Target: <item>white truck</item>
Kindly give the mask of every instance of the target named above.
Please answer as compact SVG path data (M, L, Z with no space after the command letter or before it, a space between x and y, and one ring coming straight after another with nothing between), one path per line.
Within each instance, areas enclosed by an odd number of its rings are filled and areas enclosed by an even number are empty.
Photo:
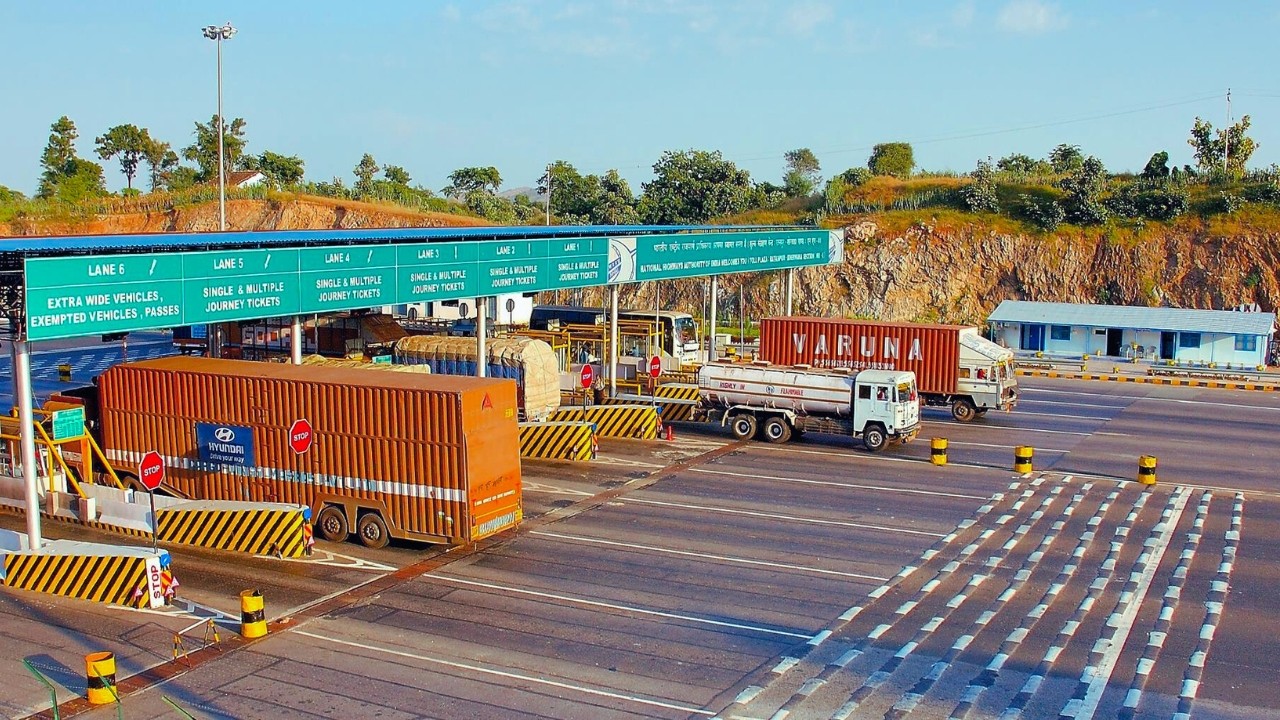
M909 442L919 432L920 402L914 373L908 371L866 370L859 372L814 369L808 366L778 366L761 360L750 364L716 362L703 365L698 372L700 407L704 420L727 426L736 439L759 438L772 443L783 443L805 431L861 437L868 451L878 452L890 442Z

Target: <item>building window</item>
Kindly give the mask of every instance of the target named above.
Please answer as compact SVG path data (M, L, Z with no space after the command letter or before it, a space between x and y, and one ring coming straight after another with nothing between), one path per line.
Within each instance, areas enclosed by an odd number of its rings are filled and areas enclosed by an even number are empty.
M1235 351L1256 352L1258 336L1254 335L1235 335Z
M1179 348L1199 348L1201 345L1201 333L1181 332L1179 335Z
M1055 341L1071 341L1071 326L1053 325L1051 328L1051 339Z

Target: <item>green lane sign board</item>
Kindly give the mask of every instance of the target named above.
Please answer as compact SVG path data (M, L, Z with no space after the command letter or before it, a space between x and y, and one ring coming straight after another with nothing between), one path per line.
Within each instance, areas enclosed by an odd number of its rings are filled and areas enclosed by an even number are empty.
M29 341L227 321L337 311L425 301L461 299L517 292L533 292L661 279L828 264L843 260L843 242L839 231L814 230L786 231L735 230L613 237L557 238L425 243L354 244L309 248L284 248L60 258L33 258L25 261L26 327Z
M54 411L52 415L52 440L59 440L79 438L85 436L85 409L80 407Z

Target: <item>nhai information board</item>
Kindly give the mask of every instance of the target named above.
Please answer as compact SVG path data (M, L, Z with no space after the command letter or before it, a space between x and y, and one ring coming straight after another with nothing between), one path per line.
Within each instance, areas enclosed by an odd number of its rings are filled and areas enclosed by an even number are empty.
M821 265L843 261L842 233L828 230L730 230L600 237L365 244L301 248L260 248L178 253L31 258L25 261L26 337L32 341L279 316L332 312L398 304L483 297L507 293L549 291L632 282Z

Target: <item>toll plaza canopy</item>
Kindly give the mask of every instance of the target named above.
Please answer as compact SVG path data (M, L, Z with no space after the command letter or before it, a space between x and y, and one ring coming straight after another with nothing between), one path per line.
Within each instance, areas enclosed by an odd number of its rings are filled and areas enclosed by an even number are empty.
M0 239L0 282L6 313L31 341L278 316L332 312L386 305L802 267L843 261L843 233L823 229L768 226L559 226L313 230L12 238Z

